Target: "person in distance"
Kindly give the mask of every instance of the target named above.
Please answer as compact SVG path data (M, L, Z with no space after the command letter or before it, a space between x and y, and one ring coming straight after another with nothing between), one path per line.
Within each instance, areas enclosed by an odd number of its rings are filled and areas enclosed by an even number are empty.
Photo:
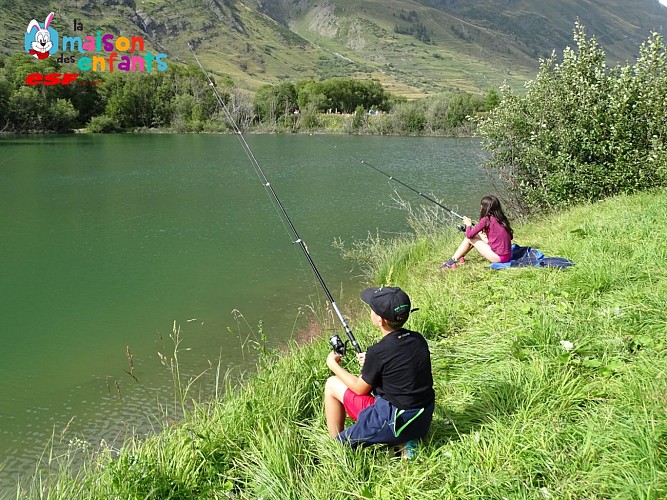
M495 196L489 195L482 198L480 206L480 220L474 227L471 219L467 217L462 218L465 225L465 237L451 258L446 261L440 266L441 270L455 269L466 262L464 258L473 247L486 259L492 263L505 263L510 261L513 231L507 218L503 212L500 202Z

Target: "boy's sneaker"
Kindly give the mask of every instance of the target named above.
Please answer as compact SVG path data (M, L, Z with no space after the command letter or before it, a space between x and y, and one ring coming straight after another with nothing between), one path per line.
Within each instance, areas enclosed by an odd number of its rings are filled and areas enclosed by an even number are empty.
M446 261L440 266L440 270L456 269L457 265L456 261L453 261L455 260L451 258Z

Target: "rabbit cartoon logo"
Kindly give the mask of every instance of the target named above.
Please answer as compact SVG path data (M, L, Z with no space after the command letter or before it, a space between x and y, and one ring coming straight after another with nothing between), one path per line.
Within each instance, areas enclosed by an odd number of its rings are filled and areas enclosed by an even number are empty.
M28 25L25 36L25 50L34 57L40 60L46 59L58 50L58 32L50 26L55 15L52 11L46 18L42 28L36 19L32 19Z

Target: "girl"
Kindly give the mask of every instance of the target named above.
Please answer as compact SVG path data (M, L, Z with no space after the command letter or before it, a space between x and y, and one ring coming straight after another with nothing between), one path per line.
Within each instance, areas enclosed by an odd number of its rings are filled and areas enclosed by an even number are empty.
M511 242L513 234L510 224L503 212L499 200L494 196L489 195L484 197L481 201L479 222L473 228L471 218L463 217L466 236L452 257L441 265L440 270L455 269L458 264L463 264L465 255L474 247L484 258L493 263L506 263L511 259Z

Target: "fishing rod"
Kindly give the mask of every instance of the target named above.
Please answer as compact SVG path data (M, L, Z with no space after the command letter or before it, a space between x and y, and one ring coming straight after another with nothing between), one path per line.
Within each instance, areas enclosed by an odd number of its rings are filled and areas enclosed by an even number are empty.
M227 118L239 140L247 156L267 191L272 196L284 219L287 223L295 239L292 243L299 245L331 304L350 342L357 353L361 353L362 349L344 318L324 280L310 255L305 243L299 235L285 208L264 172L223 99L212 80L188 42L188 46L200 68L207 80ZM337 334L328 339L334 351L339 354L344 355L346 350L346 345Z
M438 206L448 212L453 216L463 221L464 217L442 204L433 198L414 188L377 167L365 160L357 157L349 153L344 153L356 160L394 181ZM334 149L339 149L335 146L330 144L316 136L315 137L328 146ZM458 225L459 230L465 230L465 227Z

